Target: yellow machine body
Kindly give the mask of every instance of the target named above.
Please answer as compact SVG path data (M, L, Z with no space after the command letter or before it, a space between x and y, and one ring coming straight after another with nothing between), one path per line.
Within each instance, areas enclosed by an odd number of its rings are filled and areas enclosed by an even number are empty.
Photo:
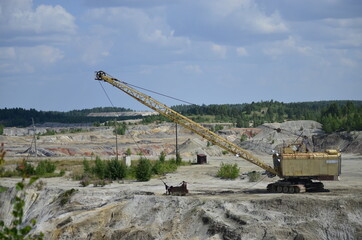
M281 162L280 166L281 176L284 177L312 177L313 179L324 180L338 180L338 177L341 173L341 153L335 150L328 150L324 152L318 152L302 153L298 152L292 153L282 153L280 158Z

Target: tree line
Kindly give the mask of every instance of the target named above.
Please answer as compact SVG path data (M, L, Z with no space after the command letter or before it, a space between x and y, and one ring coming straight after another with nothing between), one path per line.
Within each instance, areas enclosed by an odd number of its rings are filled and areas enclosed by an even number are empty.
M362 101L322 101L308 102L286 103L272 100L239 104L184 105L177 105L172 107L172 109L192 119L197 122L224 122L233 123L237 127L255 127L268 122L283 122L289 120L313 120L323 124L323 129L328 133L339 131L345 131L362 130ZM94 112L117 112L132 111L131 109L107 107L100 107L91 109L75 110L67 112L43 111L38 111L34 109L27 110L22 108L0 109L0 132L4 126L6 127L26 127L32 125L32 117L36 123L52 122L69 123L103 123L109 121L113 121L115 117L87 117L88 114ZM153 115L155 116L144 117L142 122L146 124L157 121L169 121L161 116ZM118 117L117 120L131 119L140 117Z
M285 103L271 100L269 101L253 102L249 104L226 104L218 105L214 104L210 105L180 105L171 107L176 111L193 119L198 122L229 122L234 123L236 127L255 127L268 122L283 122L289 120L313 120L322 123L324 131L328 133L339 131L345 131L362 130L362 101L319 101L311 102Z
M104 122L115 118L113 117L90 117L86 116L90 113L103 112L122 112L133 111L130 109L115 107L97 107L97 108L77 110L67 111L69 112L47 111L40 111L33 109L28 110L23 108L8 108L0 109L0 125L7 127L27 127L31 125L33 119L36 124L41 124L46 122L69 123L89 123ZM117 120L130 119L135 117L118 117Z

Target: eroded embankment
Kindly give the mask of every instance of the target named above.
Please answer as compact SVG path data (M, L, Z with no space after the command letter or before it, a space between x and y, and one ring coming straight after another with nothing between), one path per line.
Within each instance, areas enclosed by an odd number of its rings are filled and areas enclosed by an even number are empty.
M70 190L44 188L40 190L35 187L28 189L26 197L25 220L29 222L33 218L37 219L37 226L36 231L42 231L45 235L45 239L360 239L362 235L362 198L351 195L339 196L325 193L321 196L316 193L312 194L285 195L269 194L252 195L242 194L233 194L218 196L188 196L184 197L174 196L156 195L146 192L132 192L128 191L110 192L102 188L82 188ZM1 205L0 216L7 222L11 222L11 211L10 198L16 193L12 188L0 194Z

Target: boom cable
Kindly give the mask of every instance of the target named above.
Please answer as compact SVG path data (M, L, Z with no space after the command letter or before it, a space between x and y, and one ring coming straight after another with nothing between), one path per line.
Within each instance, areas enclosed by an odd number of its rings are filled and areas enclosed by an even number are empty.
M128 129L127 127L126 129L127 133L132 137L132 139L136 145L140 153L142 153L142 149L139 146L137 142L133 136ZM105 89L100 81L98 81L102 88L104 92L107 97L113 108L115 108L115 107L110 98ZM116 126L115 124L115 131L117 131Z
M118 81L122 82L123 84L128 85L135 88L142 89L142 90L150 92L161 96L165 97L181 102L185 103L189 105L198 105L194 103L193 103L177 98L161 93L148 89L131 84L123 81L121 81L108 74L106 75L108 75L112 78L117 80Z
M198 105L194 103L193 103L177 98L164 94L151 90L141 87L131 84L125 82L121 82L132 87L137 88L150 92L154 93L158 95L172 99L178 101L191 105Z

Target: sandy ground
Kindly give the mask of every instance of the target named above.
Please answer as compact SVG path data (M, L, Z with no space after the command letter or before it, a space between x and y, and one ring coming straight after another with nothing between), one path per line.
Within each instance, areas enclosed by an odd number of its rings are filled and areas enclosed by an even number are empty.
M116 181L103 187L81 187L79 181L74 181L69 177L39 179L45 183L43 187L38 189L34 186L27 191L25 213L25 221L35 218L38 223L34 232L42 231L48 239L362 239L362 156L354 154L342 154L342 174L339 181L324 181L325 188L330 192L320 192L293 194L267 193L266 186L279 178L271 178L264 175L258 182L249 182L245 173L252 171L264 171L258 167L242 159L228 155L224 156L213 148L206 151L208 155L208 164L183 166L175 172L161 177L169 185L176 185L185 180L188 184L189 194L185 196L173 196L165 195L165 188L159 177L146 182L139 182L132 180ZM106 138L94 132L81 135L43 137L42 144L54 147L73 147L77 150L97 148L102 150L114 140L105 133ZM173 134L173 127L156 128L152 134L140 128L134 130L139 145L144 146L154 157L166 147L171 153L174 139L169 136ZM9 187L8 191L0 194L0 219L11 222L11 199L15 192L12 187L20 180L16 178L0 178L0 185ZM196 153L206 150L206 143L194 135L184 132L180 134L182 142L192 139L183 149L184 161L194 161ZM234 180L223 180L215 176L221 163L237 163L240 168L241 176ZM16 149L25 149L30 139L26 138L3 138L13 148L9 158L15 158ZM65 205L60 204L61 194L72 189L76 190ZM120 141L124 148L133 147L131 140L124 137ZM259 154L259 158L271 165L271 155ZM71 158L82 160L78 155ZM54 159L67 158L63 156Z
M330 192L314 193L287 194L267 193L266 188L267 184L278 179L263 176L259 182L249 182L246 176L242 175L235 180L224 180L214 177L221 163L237 163L242 173L260 169L236 157L210 158L208 164L186 166L180 167L175 173L164 175L163 180L171 185L177 185L182 181L188 181L189 194L185 196L166 196L163 183L157 177L148 182L126 181L114 182L103 187L81 187L78 181L73 181L67 177L40 179L46 183L42 190L29 189L27 193L25 214L27 220L34 218L38 220L36 231L42 231L48 239L362 239L362 155L344 155L343 161L341 181L323 182ZM9 197L14 191L9 191L0 195L3 204L0 209L1 216L9 215ZM77 190L65 206L59 207L59 195L70 189ZM7 178L0 181L2 186L12 187L19 179ZM270 156L259 156L267 162Z

